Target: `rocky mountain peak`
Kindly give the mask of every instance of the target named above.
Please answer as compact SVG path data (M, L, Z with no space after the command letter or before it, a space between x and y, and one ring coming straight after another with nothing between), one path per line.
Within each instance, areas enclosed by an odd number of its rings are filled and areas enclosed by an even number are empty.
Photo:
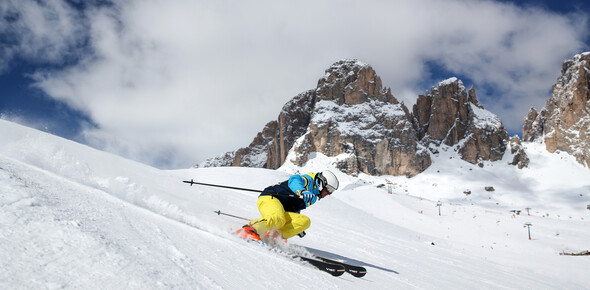
M319 81L315 91L316 101L308 130L297 142L287 159L297 165L302 165L316 152L333 157L339 156L335 165L344 172L355 175L361 172L372 175L404 175L413 176L426 169L430 164L429 154L419 148L412 126L409 111L392 96L391 90L382 86L381 79L369 65L355 60L344 60L334 63Z
M467 90L461 81L456 78L447 79L418 99L412 113L392 95L391 90L382 86L381 80L371 66L357 60L341 60L330 66L319 80L316 88L300 94L285 105L277 120L269 122L249 146L208 161L205 165L262 167L276 169L286 161L301 166L320 153L332 158L335 166L345 173L355 175L362 172L371 175L399 175L414 176L431 166L431 153L437 153L435 147L442 145L451 146L461 154L466 161L474 163L484 160L500 160L506 148L507 134L499 118L485 109L477 100L474 88Z
M354 105L364 103L372 99L397 104L398 101L392 96L390 89L383 89L381 80L371 66L357 60L342 60L335 63L326 70L324 75L318 82L316 92L320 100L330 100L334 101L339 105Z
M492 113L484 109L478 101L473 86L468 92L462 82L455 77L439 82L438 87L432 89L424 95L419 96L417 102L413 107L414 125L421 143L424 147L437 147L443 144L447 146L454 146L455 150L461 154L463 160L474 164L486 160L496 161L502 159L508 140L508 135L500 119Z
M538 113L533 107L527 116L523 129L523 140L531 142L544 142L549 152L563 151L575 156L578 161L590 168L590 52L584 52L564 61L562 67L561 74L553 88L552 93L544 108Z

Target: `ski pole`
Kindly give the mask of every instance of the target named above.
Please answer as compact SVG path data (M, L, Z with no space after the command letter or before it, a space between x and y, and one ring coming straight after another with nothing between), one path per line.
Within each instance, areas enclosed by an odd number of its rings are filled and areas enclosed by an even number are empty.
M284 194L275 192L269 192L260 190L237 187L236 187L221 185L211 184L198 182L194 182L192 178L190 181L184 181L182 182L190 184L190 186L195 185L199 185L215 187L231 189L238 190L249 191L253 192L270 194L272 196L279 196L281 195L293 197L299 197L295 195Z
M243 217L242 217L229 214L221 212L219 209L218 211L214 211L214 213L217 213L219 215L223 215L232 217L243 220L249 221L251 220Z
M194 182L192 178L190 181L184 181L182 182L187 183L191 186L195 184L198 185L202 185L207 186L224 188L231 189L247 191L256 192L260 193L263 191L259 190L251 189L236 187L221 185L211 184L196 182Z

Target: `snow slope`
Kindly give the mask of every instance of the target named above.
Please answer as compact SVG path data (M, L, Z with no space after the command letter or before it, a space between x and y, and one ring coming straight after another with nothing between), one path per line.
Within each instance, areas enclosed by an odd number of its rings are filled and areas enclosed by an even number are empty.
M361 280L347 274L336 278L263 247L242 241L229 233L245 223L237 219L213 214L216 210L247 217L257 217L256 193L203 186L188 186L180 181L187 180L259 189L286 179L292 172L330 168L331 159L320 155L301 169L288 165L276 171L250 168L212 168L166 171L160 170L0 119L0 289L84 288L92 289L453 289L589 289L590 257L560 256L561 251L573 252L590 249L590 212L585 208L590 202L590 173L565 154L548 154L537 144L526 144L531 163L530 169L518 170L502 161L475 168L443 150L427 171L413 178L360 176L356 179L339 173L342 189L303 212L311 218L312 225L304 239L291 238L288 247L297 252L311 252L365 266L369 273ZM386 178L393 182L393 195L376 186L385 183ZM531 208L531 215L512 215L509 210ZM528 240L526 221L531 223L532 240ZM494 186L495 192L484 191L484 186ZM473 192L468 196L462 194L467 188ZM441 200L441 217L436 204Z

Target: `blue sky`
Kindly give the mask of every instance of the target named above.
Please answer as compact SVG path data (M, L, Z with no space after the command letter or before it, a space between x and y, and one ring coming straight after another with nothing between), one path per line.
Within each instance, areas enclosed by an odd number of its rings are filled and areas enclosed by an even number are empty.
M283 105L298 93L314 88L326 68L339 59L354 58L370 64L397 98L411 105L417 96L448 77L456 76L468 86L474 85L479 99L487 109L500 116L511 135L521 133L522 121L530 107L542 108L560 72L563 60L581 52L590 51L589 6L585 1L479 1L472 0L362 1L261 1L251 4L240 1L156 1L7 0L0 3L0 42L0 117L39 129L162 168L187 167L223 152L246 146L268 121L275 120Z

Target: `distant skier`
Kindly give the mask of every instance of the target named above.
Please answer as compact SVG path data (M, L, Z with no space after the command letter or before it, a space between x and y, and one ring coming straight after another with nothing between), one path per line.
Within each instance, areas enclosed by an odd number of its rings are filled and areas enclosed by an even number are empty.
M261 235L263 240L267 241L281 239L288 239L298 234L302 238L305 230L310 227L310 219L306 216L299 213L302 210L312 205L319 200L331 194L338 189L339 182L336 176L332 172L326 171L315 173L308 173L304 175L293 175L287 180L276 185L267 187L260 195L257 202L257 206L262 217L257 219L251 220L249 224L243 226L237 233L241 238L256 240L261 240Z

